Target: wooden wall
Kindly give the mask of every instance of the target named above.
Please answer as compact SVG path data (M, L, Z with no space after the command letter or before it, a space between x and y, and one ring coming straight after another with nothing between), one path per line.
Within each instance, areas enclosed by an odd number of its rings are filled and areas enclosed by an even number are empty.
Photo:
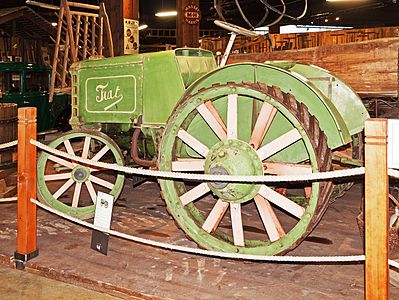
M270 34L271 44L265 36L261 36L253 38L238 36L232 50L238 53L245 53L268 52L275 51L299 49L341 44L357 42L383 38L395 37L399 37L399 27L381 27L377 28L354 29L333 31L286 34ZM225 48L228 42L228 37L224 38L202 38L202 48L216 52L217 51L224 51Z
M229 59L228 64L247 61L258 62L263 62L269 60L295 60L301 62L317 65L332 72L338 76L353 88L357 92L363 94L372 94L397 96L398 88L398 60L399 38L384 38L370 41L337 45L330 45L306 49L245 54L232 54Z

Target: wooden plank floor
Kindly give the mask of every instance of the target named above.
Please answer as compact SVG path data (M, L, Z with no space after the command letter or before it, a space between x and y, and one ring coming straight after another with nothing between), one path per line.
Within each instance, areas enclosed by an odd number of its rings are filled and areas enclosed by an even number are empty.
M91 231L39 210L38 215L38 243L41 255L28 263L28 271L70 283L86 287L127 299L257 299L363 299L364 275L363 263L341 265L337 264L283 264L261 263L213 258L166 251L112 237L109 245L110 249L108 257L90 250ZM154 240L195 247L175 225L171 218L167 213L156 183L148 182L133 188L128 181L114 211L113 229ZM314 231L291 255L355 255L364 253L356 221L362 195L362 187L357 183L346 195L331 205L321 222ZM11 265L10 258L15 250L16 222L16 204L1 204L0 215L0 253L2 263ZM390 299L399 299L399 288L390 286Z

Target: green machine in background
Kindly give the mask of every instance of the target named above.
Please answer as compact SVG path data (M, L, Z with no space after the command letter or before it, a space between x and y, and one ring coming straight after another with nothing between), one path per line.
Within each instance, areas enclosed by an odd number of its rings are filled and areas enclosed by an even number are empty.
M49 86L51 69L43 65L20 62L0 62L0 103L16 103L18 107L37 107L38 129L40 133L54 128L62 130L69 126L67 122L70 116L70 111L69 96L65 94L56 94L52 103L49 102Z
M131 158L137 165L168 171L202 174L263 175L305 174L332 170L335 163L359 164L361 157L361 133L368 114L359 97L337 77L318 67L291 62L241 63L218 68L211 52L198 49L186 49L86 61L75 64L72 70L72 130L51 143L51 147L95 161L103 161L122 165ZM187 181L159 179L162 195L170 213L184 232L202 247L214 250L263 255L283 254L297 246L317 224L331 200L334 187L331 182L261 184ZM42 152L38 162L38 190L42 201L55 208L79 218L89 218L93 216L97 190L105 191L117 198L123 187L125 175L61 159ZM129 156L123 138L128 141L131 147Z

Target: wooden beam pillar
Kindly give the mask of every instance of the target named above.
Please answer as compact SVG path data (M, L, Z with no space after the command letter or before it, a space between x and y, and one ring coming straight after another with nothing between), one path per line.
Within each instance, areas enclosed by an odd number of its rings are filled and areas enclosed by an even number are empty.
M199 5L199 0L177 0L177 29L176 33L177 39L176 38L177 47L199 47L199 24L201 16Z
M365 166L366 170L365 175L365 250L366 257L365 270L365 299L370 300L388 300L388 294L389 279L388 266L388 184L387 151L387 119L368 119L365 125Z
M17 269L24 269L27 261L38 255L36 231L36 205L30 201L31 198L36 199L36 147L30 143L30 139L36 139L36 108L27 107L18 109L18 193L17 216L17 247L14 256Z
M105 0L105 4L107 12L109 19L111 29L114 42L114 52L115 56L119 56L124 54L124 19L128 19L139 20L139 0Z

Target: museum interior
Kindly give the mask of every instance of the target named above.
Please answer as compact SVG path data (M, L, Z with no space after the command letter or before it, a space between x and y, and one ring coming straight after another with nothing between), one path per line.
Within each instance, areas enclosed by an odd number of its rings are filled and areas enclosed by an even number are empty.
M3 281L0 287L0 299L272 299L363 299L372 300L399 299L399 3L394 0L125 0L0 0L0 272Z

